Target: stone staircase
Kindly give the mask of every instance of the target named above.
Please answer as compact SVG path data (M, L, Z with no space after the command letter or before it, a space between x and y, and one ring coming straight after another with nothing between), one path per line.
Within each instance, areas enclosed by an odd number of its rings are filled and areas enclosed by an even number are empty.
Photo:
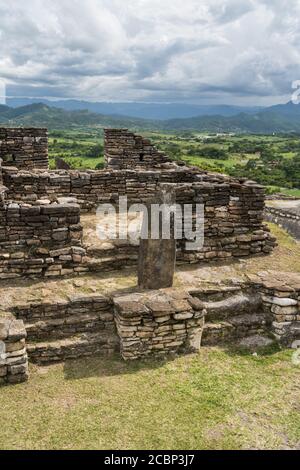
M27 332L27 350L29 358L32 362L42 364L62 361L90 355L110 355L119 350L119 343L109 299L102 296L75 298L65 302L32 305L24 307L18 307L14 309L15 316L24 321Z
M57 340L33 343L27 343L27 350L30 361L41 365L56 362L61 362L70 359L74 359L87 356L100 355L112 355L117 349L118 341L113 341L110 335L100 331L95 333L89 332L76 335Z
M29 359L38 364L45 364L94 355L110 355L116 352L120 352L120 341L116 328L114 313L114 298L94 294L86 297L71 297L67 300L39 303L15 307L11 311L17 319L23 320L27 331L27 348ZM202 337L202 346L208 346L221 345L257 335L267 336L272 322L272 315L264 306L260 291L245 284L235 286L218 285L188 290L189 298L194 300L202 312L206 311ZM160 341L164 342L165 329L171 326L162 324L170 319L166 313L167 318L159 317L159 329ZM131 335L135 335L136 325L131 331L128 327L126 318L124 334L131 345ZM190 312L184 312L184 322L191 317ZM164 311L159 303L159 315ZM145 337L149 337L149 332L141 332ZM159 291L153 291L152 295L158 295ZM176 314L174 318L178 321L177 317L183 314ZM132 301L130 307L137 302ZM134 299L139 294L133 294Z
M270 322L264 311L260 295L250 290L245 290L239 286L232 286L230 287L224 286L218 288L197 290L190 291L192 295L202 301L206 311L205 322L202 339L202 346L212 346L234 341L256 334L265 334L267 326Z

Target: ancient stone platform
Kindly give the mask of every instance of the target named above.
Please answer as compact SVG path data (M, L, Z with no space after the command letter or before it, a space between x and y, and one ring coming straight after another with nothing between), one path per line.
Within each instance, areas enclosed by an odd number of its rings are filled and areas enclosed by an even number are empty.
M1 336L9 361L0 366L4 383L27 379L27 353L31 362L42 364L97 354L121 354L125 360L146 358L199 350L201 344L222 345L255 335L266 335L286 346L292 346L299 338L299 278L293 275L256 271L247 267L249 261L272 253L276 246L276 240L263 220L265 204L264 188L253 182L205 172L196 168L177 165L145 139L126 130L107 130L105 136L107 168L97 171L47 170L47 136L44 130L28 130L3 131L0 155L6 159L0 170L0 292L2 300L1 323ZM137 286L137 267L139 240L100 240L95 236L97 224L105 223L94 214L99 204L110 203L116 208L119 196L127 196L128 204L139 203L147 204L154 200L160 187L166 183L172 186L178 206L202 204L204 212L204 244L200 249L186 250L186 237L176 242L177 264L173 288L149 290ZM131 221L137 231L139 213ZM24 150L31 163L19 156ZM19 336L14 334L14 325L18 325ZM244 266L245 270L235 269L230 266Z

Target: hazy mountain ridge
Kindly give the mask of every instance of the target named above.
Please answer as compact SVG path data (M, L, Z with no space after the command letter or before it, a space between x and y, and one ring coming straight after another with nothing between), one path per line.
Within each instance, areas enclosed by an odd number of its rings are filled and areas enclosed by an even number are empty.
M0 105L0 124L10 126L44 126L50 129L95 126L103 127L108 126L133 128L137 129L169 131L195 131L218 132L253 133L300 132L300 106L289 103L268 108L254 114L241 113L233 116L210 115L197 117L166 120L149 120L127 116L113 115L103 115L85 110L69 111L40 103L36 103L16 108L12 108Z
M297 111L293 110L295 114L289 114L283 104L283 108L276 110L269 108L259 113L252 115L242 113L236 116L231 117L215 116L209 116L187 119L181 119L171 120L166 123L166 129L183 130L213 131L216 132L238 132L263 133L300 132L300 106L297 107Z
M66 111L62 109L54 107L50 107L42 103L38 103L16 108L0 109L0 124L11 126L19 126L48 127L49 129L66 128L85 126L108 126L122 127L151 128L155 127L155 123L144 121L140 119L126 118L119 116L105 116L98 114L89 112L88 110L70 111Z
M69 111L88 110L93 113L104 115L114 115L137 118L155 120L166 120L180 118L190 118L194 117L218 115L226 117L233 116L241 113L254 114L264 108L257 107L243 107L228 105L200 105L176 103L146 103L132 102L130 103L94 102L75 100L58 100L52 101L45 99L16 98L7 100L7 104L12 107L17 107L39 103L43 103L51 107L57 107Z

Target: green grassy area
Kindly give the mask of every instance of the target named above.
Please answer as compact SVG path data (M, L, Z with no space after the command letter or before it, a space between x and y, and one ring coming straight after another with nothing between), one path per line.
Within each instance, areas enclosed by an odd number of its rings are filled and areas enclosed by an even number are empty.
M271 351L255 356L237 351L203 348L199 354L176 358L167 362L159 361L141 362L128 364L116 359L95 358L69 362L45 368L31 367L31 377L29 383L1 388L0 430L0 449L211 449L259 449L298 448L300 441L300 426L299 397L300 379L299 368L292 363L292 351Z
M103 167L104 163L103 134L102 130L83 130L53 131L51 132L49 138L49 160L50 168L52 169L56 168L55 159L60 158L69 164L72 169L93 169Z
M88 169L100 169L104 167L104 157L102 156L96 158L80 157L82 158L74 157L65 156L61 157L64 161L68 163L71 169L79 169L83 170ZM49 165L50 169L55 169L56 165L55 158L50 158L49 161Z
M289 189L280 187L272 186L268 186L268 189L270 193L280 193L287 196L291 196L293 197L300 198L300 189Z

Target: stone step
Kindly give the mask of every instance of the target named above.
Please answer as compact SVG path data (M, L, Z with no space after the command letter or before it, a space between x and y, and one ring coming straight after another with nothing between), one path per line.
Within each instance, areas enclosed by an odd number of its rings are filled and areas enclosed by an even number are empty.
M207 322L220 320L220 321L229 319L229 318L246 313L254 313L261 310L262 304L261 297L258 295L250 295L240 293L219 301L207 302L203 302L203 305L207 312L206 317Z
M14 315L17 319L21 319L26 323L31 324L39 321L44 322L55 319L64 320L68 317L78 317L89 313L98 314L103 321L112 321L113 319L111 315L111 303L109 298L102 295L96 295L80 296L69 296L67 300L57 300L53 299L53 301L31 303L15 306L12 311Z
M98 247L94 247L92 246L87 249L87 255L92 258L102 259L115 257L116 256L120 256L125 257L135 255L137 256L139 251L139 247L137 246L132 245L129 245L125 246L116 247L109 249L105 249Z
M212 346L229 343L229 342L259 333L264 333L267 328L266 315L262 312L257 313L238 315L229 319L226 321L206 322L204 326L202 338L202 346Z
M209 302L215 302L224 300L229 298L235 295L243 293L241 285L234 286L219 285L215 286L203 286L200 288L193 288L188 291L193 297L197 297L199 300Z
M27 342L27 350L30 361L39 364L47 364L55 362L61 362L67 359L74 359L86 356L99 355L109 356L119 351L119 338L114 332L97 332L95 333L86 333L63 339L52 341L40 342L36 343L32 342Z
M114 331L115 327L112 314L110 313L91 313L93 312L79 315L66 316L62 318L45 318L25 323L28 341L41 341L71 337L79 333L91 332L107 330Z
M88 268L91 272L95 272L112 271L127 267L128 266L136 266L138 261L138 255L116 255L118 256L96 259L98 258L88 258L87 263Z

